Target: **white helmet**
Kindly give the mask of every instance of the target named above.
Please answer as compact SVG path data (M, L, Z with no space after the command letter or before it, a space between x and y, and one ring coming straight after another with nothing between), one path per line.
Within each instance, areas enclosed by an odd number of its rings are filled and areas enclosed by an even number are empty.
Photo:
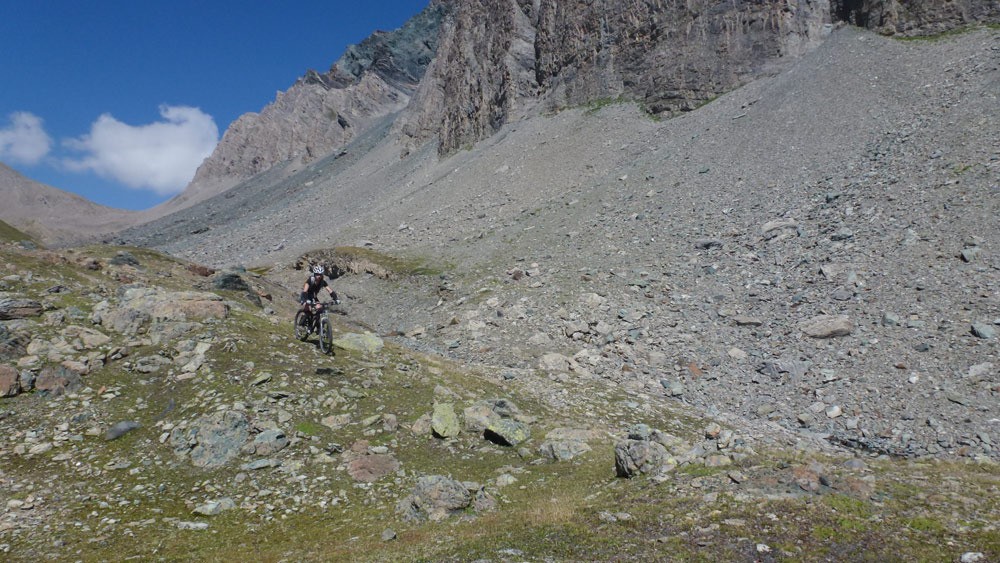
M316 265L312 267L312 272L315 274L321 275L325 273L324 267L321 265Z

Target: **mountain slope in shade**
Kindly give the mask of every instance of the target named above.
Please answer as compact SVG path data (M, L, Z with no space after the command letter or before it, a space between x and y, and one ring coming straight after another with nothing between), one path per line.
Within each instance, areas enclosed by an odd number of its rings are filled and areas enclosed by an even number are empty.
M36 238L46 244L65 244L93 238L137 224L147 217L146 213L129 211L102 206L77 195L31 180L0 162L0 200L3 204L0 208L0 220Z

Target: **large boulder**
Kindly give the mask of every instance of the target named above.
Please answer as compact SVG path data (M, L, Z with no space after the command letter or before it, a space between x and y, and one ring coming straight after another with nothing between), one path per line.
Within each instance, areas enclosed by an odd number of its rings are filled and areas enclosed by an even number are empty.
M34 382L34 387L36 391L48 393L54 396L58 396L67 393L79 390L83 385L80 375L70 370L60 366L61 367L44 367Z
M458 435L460 431L460 427L459 420L451 403L435 403L433 413L431 419L431 429L436 436L442 438L450 438Z
M256 436L253 441L254 453L261 456L269 456L280 451L289 445L290 441L284 432L279 429L268 429Z
M422 476L410 495L402 500L396 508L406 520L416 520L426 518L432 521L440 521L455 513L466 509L473 503L473 496L465 485L451 478L439 475Z
M30 335L26 333L18 331L14 331L0 323L0 360L15 359L24 355L27 345L30 341Z
M538 451L542 455L555 461L567 461L592 450L588 441L599 437L596 432L584 429L564 428L555 428L546 435L545 440L539 447Z
M140 329L150 321L150 315L145 311L127 308L121 309L112 309L106 312L100 313L100 323L105 328L126 335L134 335L138 333Z
M141 264L134 255L127 251L120 251L108 261L110 265L123 266L130 266L138 268Z
M374 334L366 333L347 333L333 340L332 343L335 347L346 350L364 353L377 353L384 347L384 343L382 339Z
M500 418L511 418L520 414L518 407L511 400L500 398L479 400L463 410L464 427L467 432L482 433L492 424Z
M0 365L0 397L12 397L17 395L20 391L20 379L18 370L10 366L4 365Z
M213 288L219 290L244 291L250 291L250 287L244 279L238 274L234 272L225 272L217 275L215 277L212 281Z
M108 329L127 335L137 334L142 328L151 324L187 323L228 317L229 308L220 296L210 292L187 291L173 292L161 289L134 285L122 287L119 291L117 308L106 301L96 305L93 320Z
M84 349L94 349L109 343L112 340L108 336L96 330L75 325L71 325L62 330L63 337L70 341L79 340L79 346Z
M216 468L224 465L237 456L249 437L249 424L245 415L237 411L222 411L205 416L184 428L178 427L172 431L169 440L178 456L189 456L193 465L205 468Z
M492 405L485 401L479 401L463 410L464 429L469 432L476 433L482 433L495 420L501 417L493 410Z
M628 439L618 443L615 447L615 462L616 474L620 477L629 478L644 474L654 474L659 472L667 463L670 456L665 447L654 441Z
M41 316L43 308L41 303L33 300L20 298L2 297L0 300L0 320L7 320L20 319Z
M187 292L167 292L158 295L151 307L151 315L155 321L201 321L213 318L222 319L228 316L229 309L220 296L213 293L203 292L185 291Z
M484 436L486 439L503 446L516 446L530 439L531 432L527 424L511 419L501 418L492 421L490 425L485 429Z

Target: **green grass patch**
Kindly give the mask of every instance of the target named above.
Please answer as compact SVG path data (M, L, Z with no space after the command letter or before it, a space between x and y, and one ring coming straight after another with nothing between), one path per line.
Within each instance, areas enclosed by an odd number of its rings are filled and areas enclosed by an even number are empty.
M323 434L325 431L325 427L314 422L308 421L297 422L294 427L297 432L310 436L317 436Z
M943 534L947 529L938 518L926 516L919 516L903 520L906 527L912 530L935 535Z
M0 241L13 242L28 241L37 244L34 238L8 224L7 222L0 221Z
M619 105L632 102L631 100L622 95L615 97L603 97L592 100L584 105L586 115L594 114L607 107L615 105Z
M832 494L822 498L825 504L840 514L850 515L859 518L868 518L872 516L873 511L869 503L863 500L840 494Z

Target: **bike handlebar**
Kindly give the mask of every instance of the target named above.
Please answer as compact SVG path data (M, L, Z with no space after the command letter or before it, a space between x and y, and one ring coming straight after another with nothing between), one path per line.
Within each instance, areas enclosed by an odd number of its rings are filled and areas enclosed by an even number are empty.
M308 300L304 303L313 306L320 305L324 307L330 307L339 304L339 300L335 301L334 300L328 301Z

